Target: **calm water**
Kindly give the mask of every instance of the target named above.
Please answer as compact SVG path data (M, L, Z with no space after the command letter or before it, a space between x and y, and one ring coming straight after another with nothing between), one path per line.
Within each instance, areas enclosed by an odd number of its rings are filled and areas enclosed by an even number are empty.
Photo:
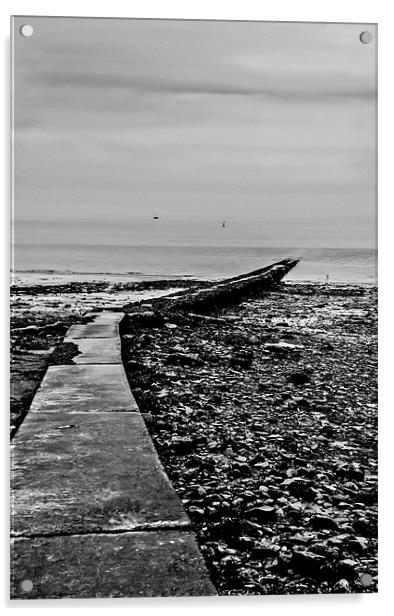
M331 281L376 283L376 252L373 247L373 228L362 221L354 224L351 235L348 230L344 232L345 227L328 221L283 220L251 221L227 221L223 228L221 220L154 220L149 218L129 221L19 222L15 225L14 270L16 281L61 278L73 279L128 278L139 279L155 277L198 277L212 279L239 274L287 257L301 257L301 262L287 279L323 281L328 274Z

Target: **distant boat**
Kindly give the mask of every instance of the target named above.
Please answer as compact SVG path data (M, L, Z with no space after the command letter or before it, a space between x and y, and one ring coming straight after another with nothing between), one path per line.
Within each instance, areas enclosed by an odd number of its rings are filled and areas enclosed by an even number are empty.
M222 228L225 228L226 224L226 222L224 219L222 223Z
M159 218L159 216L155 216L157 215L153 216L153 218L154 220L158 220Z

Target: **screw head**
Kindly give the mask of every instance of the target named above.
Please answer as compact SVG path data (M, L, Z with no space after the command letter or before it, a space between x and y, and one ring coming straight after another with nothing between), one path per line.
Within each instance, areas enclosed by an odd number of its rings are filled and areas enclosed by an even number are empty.
M26 38L31 37L34 33L34 27L29 24L25 24L21 26L19 30L21 35Z
M372 39L373 38L371 33L368 31L364 31L359 35L360 40L363 44L367 44L371 43Z

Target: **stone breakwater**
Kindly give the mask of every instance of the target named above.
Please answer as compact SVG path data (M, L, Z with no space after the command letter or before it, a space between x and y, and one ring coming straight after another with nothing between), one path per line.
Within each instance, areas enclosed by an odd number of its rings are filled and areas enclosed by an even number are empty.
M250 298L237 305L211 310L209 316L187 312L194 307L186 303L186 310L158 313L153 309L130 315L122 322L123 358L129 381L167 473L191 518L212 578L220 594L342 593L377 592L377 290L373 287L287 283L266 293L263 298Z
M198 288L192 291L188 290L180 294L175 294L169 298L160 298L154 301L155 309L164 311L166 313L181 311L196 310L201 313L208 312L213 309L237 303L246 297L258 296L275 285L293 268L297 265L299 260L285 259L277 263L234 278L227 279L215 284L214 283L206 288ZM130 307L125 304L125 311Z

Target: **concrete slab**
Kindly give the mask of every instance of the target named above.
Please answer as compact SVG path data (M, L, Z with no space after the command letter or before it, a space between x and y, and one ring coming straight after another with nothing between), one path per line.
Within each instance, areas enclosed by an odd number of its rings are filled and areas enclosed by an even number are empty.
M71 413L77 412L138 411L138 407L131 393L124 370L123 365L76 365L54 366L49 367L45 376L34 398L29 413L52 411L67 411Z
M189 519L163 469L141 416L135 413L102 413L98 414L72 413L32 413L22 425L13 442L11 461L12 534L24 536L130 530L136 529L185 527L189 525Z
M112 338L119 335L119 327L118 323L111 320L107 322L103 321L93 322L85 324L78 324L72 325L68 331L65 341L68 341L80 338Z
M73 362L78 365L81 364L122 364L120 339L118 338L91 338L73 339L72 341L81 353L73 358Z
M93 317L95 323L101 323L110 322L114 323L119 324L125 315L124 311L116 311L104 310L106 311L86 313L88 314L84 315L88 317Z
M109 535L94 535L24 539L17 539L12 542L11 553L13 564L11 571L11 598L31 599L50 598L76 598L186 596L208 596L217 594L211 582L202 557L198 550L194 536L189 532L168 531L164 532L139 532ZM23 592L22 583L30 580L33 586L29 592Z

